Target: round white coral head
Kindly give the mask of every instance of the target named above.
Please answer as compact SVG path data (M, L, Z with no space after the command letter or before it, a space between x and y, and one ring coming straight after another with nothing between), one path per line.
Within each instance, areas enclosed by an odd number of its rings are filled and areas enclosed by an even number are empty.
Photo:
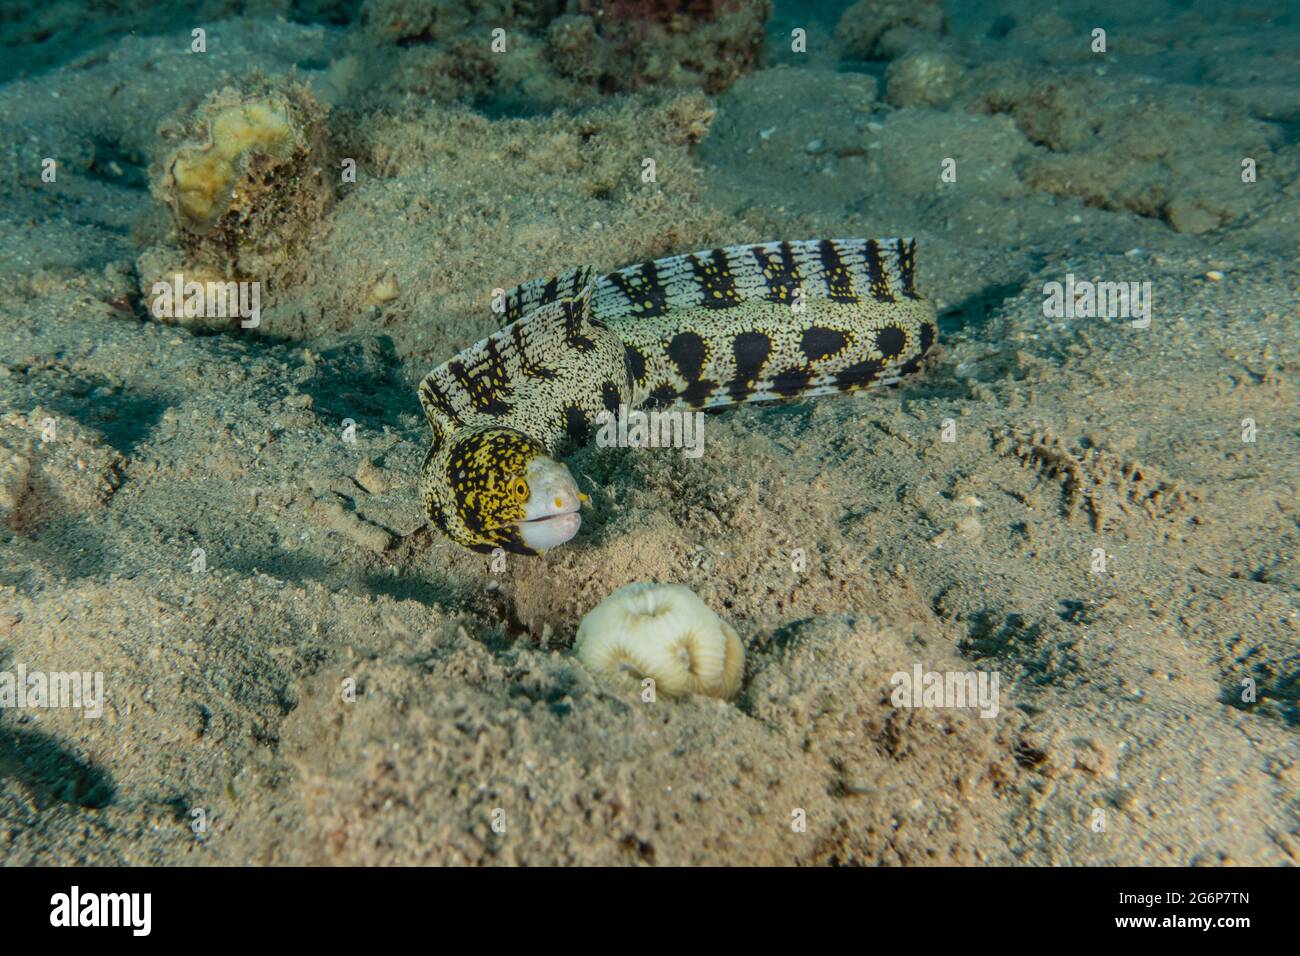
M726 699L737 693L743 676L744 650L738 634L686 586L635 582L613 591L584 617L576 634L575 651L580 660L603 680L639 688L646 677L654 679L656 694L672 697L695 693Z

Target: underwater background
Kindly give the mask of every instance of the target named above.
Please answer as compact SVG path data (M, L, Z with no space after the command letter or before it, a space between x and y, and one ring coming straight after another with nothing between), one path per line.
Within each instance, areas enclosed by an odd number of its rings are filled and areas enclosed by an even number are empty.
M1227 2L576 0L133 3L0 2L0 862L15 864L1287 864L1300 856L1300 650L1297 603L1300 4ZM427 529L415 483L430 439L415 387L429 370L494 331L493 292L590 262L602 272L675 253L770 240L915 236L919 290L936 305L940 337L922 372L897 387L710 415L704 453L588 446L568 459L592 503L576 540L541 557L475 555ZM746 652L738 695L643 699L599 680L571 652L580 620L612 590L636 580L684 584L737 631ZM893 675L923 672L997 674L997 711L896 704ZM174 277L256 288L255 316L159 306ZM23 673L101 675L101 711L40 702ZM1125 283L1134 315L1095 307L1094 283Z

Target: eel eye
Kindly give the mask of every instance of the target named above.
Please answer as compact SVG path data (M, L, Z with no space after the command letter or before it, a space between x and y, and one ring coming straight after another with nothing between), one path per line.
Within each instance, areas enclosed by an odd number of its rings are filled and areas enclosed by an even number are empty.
M511 489L512 493L518 500L523 501L527 500L530 494L529 487L525 479L517 478L512 481Z

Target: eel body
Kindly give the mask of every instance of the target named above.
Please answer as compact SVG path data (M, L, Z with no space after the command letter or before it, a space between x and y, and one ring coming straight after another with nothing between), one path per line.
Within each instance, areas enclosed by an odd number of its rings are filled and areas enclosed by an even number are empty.
M516 286L503 297L502 329L431 371L418 389L434 438L421 470L420 491L430 521L456 542L474 550L534 554L567 540L578 530L581 493L558 458L567 448L586 444L601 413L625 407L703 409L844 393L893 383L914 370L936 339L935 309L915 288L915 241L910 239L848 239L761 243L708 250L636 264L599 277L589 266Z

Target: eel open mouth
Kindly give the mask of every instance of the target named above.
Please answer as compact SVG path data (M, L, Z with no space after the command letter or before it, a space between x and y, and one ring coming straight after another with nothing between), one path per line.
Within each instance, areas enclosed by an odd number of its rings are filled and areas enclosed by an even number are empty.
M581 525L581 516L576 509L525 520L519 523L520 536L525 545L537 551L544 551L569 541L576 535Z

